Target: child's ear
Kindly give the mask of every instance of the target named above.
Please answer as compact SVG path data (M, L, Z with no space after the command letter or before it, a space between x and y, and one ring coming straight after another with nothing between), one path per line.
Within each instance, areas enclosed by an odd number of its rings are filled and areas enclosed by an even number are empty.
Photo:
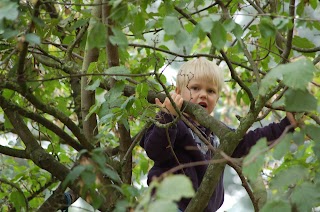
M181 94L181 90L177 87L176 86L175 91L177 94Z

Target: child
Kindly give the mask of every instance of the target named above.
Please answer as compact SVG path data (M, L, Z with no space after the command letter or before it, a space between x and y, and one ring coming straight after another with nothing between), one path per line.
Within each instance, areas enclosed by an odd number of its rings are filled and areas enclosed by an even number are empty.
M154 161L154 165L148 173L148 185L153 177L157 177L174 167L179 165L197 161L206 161L211 159L211 153L207 147L183 121L179 120L176 124L171 125L168 130L152 125L147 131L140 142L140 144L146 151L148 157ZM187 62L183 65L178 73L175 92L171 96L178 109L181 109L183 100L198 104L205 108L209 115L212 113L219 98L223 83L223 78L221 70L215 63L203 58L198 58ZM254 130L247 133L234 151L232 157L241 157L247 154L252 146L262 137L267 137L268 141L275 140L281 135L285 128L291 124L295 125L295 121L291 113L287 113L287 117L277 124L273 123L265 127ZM207 165L188 167L175 173L178 174L184 174L189 177L192 182L195 191L198 189L205 173ZM173 121L177 113L173 106L167 97L162 104L157 98L155 103L162 109L156 118L161 123L168 123ZM215 211L220 208L224 200L223 173L219 182L207 206L206 211L211 212ZM219 144L219 139L206 128L198 125L197 121L188 118L211 143L216 148ZM191 199L183 199L178 202L179 210L184 211Z

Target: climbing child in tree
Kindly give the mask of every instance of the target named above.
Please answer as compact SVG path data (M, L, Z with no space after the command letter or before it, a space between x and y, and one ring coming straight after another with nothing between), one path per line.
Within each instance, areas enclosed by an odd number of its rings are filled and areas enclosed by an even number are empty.
M179 120L167 129L159 127L154 124L147 130L139 144L146 150L148 157L154 161L154 165L148 173L148 185L152 179L181 164L186 164L198 161L204 161L203 165L188 167L175 172L175 174L185 174L191 181L196 192L204 176L207 166L205 162L212 158L212 153L206 144L202 142L196 134L188 126L185 122ZM201 105L209 115L213 112L218 101L223 84L223 75L221 70L215 63L203 58L197 58L184 63L177 74L176 88L171 97L178 109L180 110L184 100L192 103ZM278 123L272 123L265 127L256 129L247 133L241 141L233 153L232 157L241 157L247 154L252 146L262 137L266 137L268 141L276 140L284 132L285 128L291 125L296 127L296 121L291 113L287 113L286 117ZM162 103L159 99L155 99L156 104L162 109L156 116L157 121L163 124L172 122L178 114L168 97ZM223 173L219 182L207 206L205 211L212 212L220 208L224 200ZM214 147L219 147L219 139L208 129L198 124L197 120L192 119L189 115L182 113L201 133ZM182 198L178 203L179 210L184 211L191 199Z

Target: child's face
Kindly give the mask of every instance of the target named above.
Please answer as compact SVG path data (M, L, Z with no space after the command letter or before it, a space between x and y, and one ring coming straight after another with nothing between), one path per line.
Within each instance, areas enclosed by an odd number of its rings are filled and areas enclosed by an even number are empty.
M209 114L213 111L219 98L218 89L217 85L215 83L204 80L196 79L191 79L188 84L187 87L180 88L176 88L176 93L181 95L182 97L185 101L189 101L193 103L198 104L205 108Z

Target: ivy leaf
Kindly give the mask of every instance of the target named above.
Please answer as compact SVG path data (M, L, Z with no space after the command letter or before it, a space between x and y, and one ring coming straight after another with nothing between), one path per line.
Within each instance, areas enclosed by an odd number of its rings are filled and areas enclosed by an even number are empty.
M211 32L211 41L214 46L219 50L223 48L226 42L227 37L227 33L223 25L219 22L215 22L213 25Z
M274 149L273 156L275 159L279 160L289 151L290 147L290 142L293 136L293 135L291 132L290 134L286 134L286 135Z
M163 26L164 30L167 35L175 35L179 32L181 28L180 23L177 17L173 16L166 16L163 21Z
M289 185L295 184L299 181L303 179L307 176L308 176L308 170L305 168L301 166L297 165L293 166L292 166L287 169L284 169L278 172L272 180L271 180L270 184L270 188L273 190L279 190L281 191L286 190Z
M189 198L193 197L194 193L193 187L190 180L186 176L182 175L172 175L174 176L169 176L164 179L159 186L157 190L157 196L160 198L164 199L177 201L181 199L182 197Z
M317 189L316 185L309 182L305 182L297 186L294 190L291 196L292 201L294 202L298 209L298 211L312 211L312 208L316 206L319 206L320 202L320 200L319 185Z
M312 111L317 109L317 101L314 96L313 96L307 91L296 90L288 89L288 91L284 94L285 102L285 109L288 111L297 112Z
M265 151L267 148L267 142L266 138L262 138L251 148L249 154L244 158L243 167L243 174L249 178L253 183L259 174L262 168L264 163Z
M261 210L261 212L271 212L269 211L276 212L291 212L291 207L289 203L281 200L273 200L275 201L270 201L265 204Z

